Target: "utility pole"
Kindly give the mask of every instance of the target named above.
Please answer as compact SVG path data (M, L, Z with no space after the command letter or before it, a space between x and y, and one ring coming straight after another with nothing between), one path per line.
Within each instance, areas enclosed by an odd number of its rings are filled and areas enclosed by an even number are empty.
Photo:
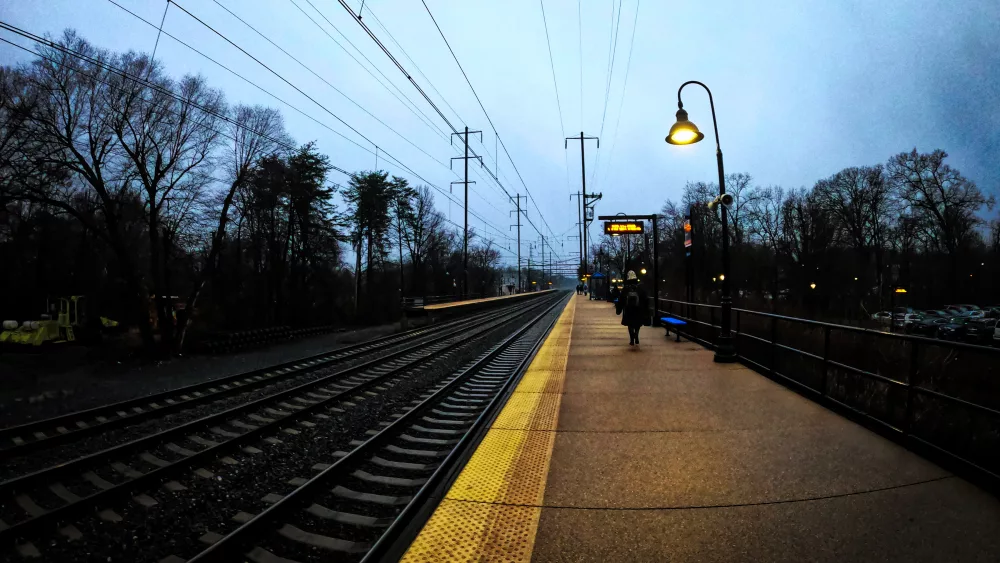
M531 253L533 244L529 243L529 250L527 264L527 273L526 278L527 291L531 292Z
M483 164L482 157L478 156L472 157L469 156L469 133L479 133L482 141L482 131L472 131L466 126L463 133L452 133L452 140L455 135L463 136L465 155L462 157L455 157L451 158L451 162L457 159L464 160L464 181L459 181L451 182L451 184L464 184L464 220L463 251L463 277L461 295L463 299L467 297L468 287L468 185L475 182L470 182L468 176L468 159L473 158L478 159L482 168Z
M544 253L545 245L545 238L542 234L541 239L541 284L544 285L545 283L545 251Z
M579 257L579 261L583 263L583 239L582 235L583 229L583 220L582 216L583 202L580 191L570 195L570 201L573 197L577 197L578 201L577 212L578 210L578 234L577 238L578 242Z
M517 221L516 225L517 229L517 267L518 277L517 286L519 292L523 292L523 288L521 284L521 231L521 222L520 218L522 213L519 203L521 199L527 199L527 196L520 196L518 192L515 198ZM513 228L515 225L511 225Z
M582 229L582 237L581 242L583 249L582 255L583 273L585 278L589 270L588 261L586 213L587 200L586 187L585 164L585 155L584 140L597 140L597 148L599 148L599 137L585 137L584 133L582 130L579 137L567 137L564 141L564 148L568 148L568 140L579 140L581 152L581 178L582 182L581 197L581 205L583 208Z

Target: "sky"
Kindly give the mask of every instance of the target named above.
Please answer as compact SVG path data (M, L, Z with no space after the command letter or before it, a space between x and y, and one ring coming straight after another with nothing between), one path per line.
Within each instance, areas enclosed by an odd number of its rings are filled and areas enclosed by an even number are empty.
M527 195L527 224L522 227L522 263L530 250L537 262L540 233L561 259L572 261L577 251L577 206L571 195L581 188L580 141L563 146L567 135L600 136L600 143L586 141L587 193L602 192L597 215L656 213L667 199L679 200L685 182L717 180L707 93L692 85L683 91L685 109L706 135L705 142L685 147L668 146L663 140L675 118L677 88L687 80L700 80L712 89L727 173L751 173L756 184L805 188L845 167L881 163L900 151L945 149L951 164L989 193L1000 195L1000 6L995 0L838 0L674 2L667 0L425 0L483 104L485 114L421 0L364 0L362 19L457 130L472 129L470 146L500 178L500 186L476 163L470 163L470 227L498 242L506 264L516 263L511 195ZM437 207L455 224L462 225L461 171L461 137L449 140L451 129L337 0L179 0L167 9L163 30L240 74L243 80L165 35L156 37L166 0L114 0L155 25L149 26L107 0L4 0L0 5L0 20L35 33L57 35L68 27L101 48L152 52L170 75L202 74L233 103L269 105L282 110L288 132L299 143L314 141L334 164L349 171L380 169L435 188ZM0 64L28 61L32 55L0 43ZM184 8L281 75L272 73L179 8ZM225 11L223 5L309 68L303 67ZM0 37L31 47L28 41L0 31ZM343 184L348 178L335 172L330 180ZM363 0L345 1L357 13Z

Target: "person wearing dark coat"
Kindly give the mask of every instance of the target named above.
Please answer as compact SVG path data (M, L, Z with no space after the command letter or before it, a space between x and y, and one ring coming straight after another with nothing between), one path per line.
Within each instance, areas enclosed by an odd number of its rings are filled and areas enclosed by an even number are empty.
M630 340L630 346L639 344L639 329L644 325L649 314L648 307L648 297L645 290L639 283L635 272L630 270L627 274L627 278L619 298L619 309L622 314L621 324L628 328Z
M610 294L610 298L613 303L615 303L617 309L617 301L620 297L620 290L617 285L612 287Z

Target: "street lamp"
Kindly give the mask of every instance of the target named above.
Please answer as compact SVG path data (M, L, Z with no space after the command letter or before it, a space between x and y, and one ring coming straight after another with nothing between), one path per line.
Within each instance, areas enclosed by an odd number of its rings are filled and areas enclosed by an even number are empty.
M733 362L737 360L731 332L731 316L732 302L728 278L730 269L729 252L728 210L726 205L721 205L722 233L722 250L723 272L720 276L722 283L721 310L721 326L714 358L715 362ZM676 114L677 121L671 128L665 140L670 145L686 145L696 143L704 139L704 135L693 122L689 121L687 112L683 108L681 93L684 87L690 84L696 84L704 88L708 94L711 108L715 136L720 198L726 194L722 151L720 145L713 97L708 87L699 81L689 81L682 84L678 90L678 110Z

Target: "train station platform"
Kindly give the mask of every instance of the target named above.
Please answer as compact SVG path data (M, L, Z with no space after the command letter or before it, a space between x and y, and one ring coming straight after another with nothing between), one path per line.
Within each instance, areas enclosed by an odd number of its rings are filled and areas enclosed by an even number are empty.
M643 328L640 347L628 347L626 331L610 304L574 296L485 437L403 558L407 562L458 561L667 561L671 562L802 561L1000 561L1000 500L894 443L842 417L739 364L713 364L712 353L697 344L665 338L662 328Z

